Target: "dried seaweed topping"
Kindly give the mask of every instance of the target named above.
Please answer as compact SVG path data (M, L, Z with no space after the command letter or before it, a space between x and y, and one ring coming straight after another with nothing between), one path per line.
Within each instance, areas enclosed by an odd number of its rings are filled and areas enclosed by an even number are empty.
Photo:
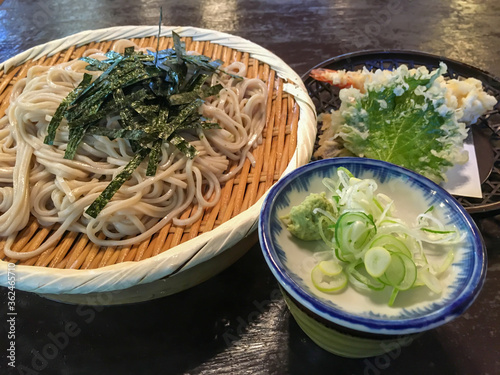
M200 107L206 98L218 94L223 87L219 85L209 86L208 79L212 74L220 72L221 60L212 61L207 56L186 54L185 47L178 34L172 32L174 48L147 54L137 51L132 47L126 48L123 54L112 51L108 52L103 60L83 56L81 60L88 63L86 70L103 72L92 82L92 75L86 73L81 83L61 103L50 122L44 143L52 145L59 125L65 118L69 128L69 138L64 157L71 160L77 155L79 146L86 136L104 136L110 139L122 138L127 139L136 155L110 183L95 202L85 212L95 218L136 168L147 159L147 176L155 175L164 142L176 146L186 157L195 158L197 150L182 136L181 132L190 131L195 133L198 128L214 128L219 126L206 121L200 114ZM108 118L119 117L119 128L109 127Z

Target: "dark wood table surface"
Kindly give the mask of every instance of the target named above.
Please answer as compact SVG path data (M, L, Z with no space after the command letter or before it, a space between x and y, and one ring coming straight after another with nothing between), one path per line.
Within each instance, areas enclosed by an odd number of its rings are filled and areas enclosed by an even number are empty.
M487 243L489 267L485 285L476 301L464 315L445 325L425 333L409 345L385 355L368 359L346 359L330 354L316 346L298 327L277 292L277 284L265 263L258 245L253 246L247 254L226 270L201 285L169 297L133 305L102 307L64 305L29 293L17 292L16 363L14 374L377 374L464 374L500 374L500 232L497 218L477 220ZM108 0L5 0L0 6L0 62L38 44L85 30L124 25L155 25L162 5L164 25L187 25L218 30L244 37L274 52L301 75L313 66L330 57L364 49L405 49L429 52L461 61L500 76L500 3L495 0L404 1L332 0L246 0L167 1L149 0L112 1ZM8 373L6 354L6 288L1 288L0 374ZM68 322L73 322L74 334L54 352L49 346Z

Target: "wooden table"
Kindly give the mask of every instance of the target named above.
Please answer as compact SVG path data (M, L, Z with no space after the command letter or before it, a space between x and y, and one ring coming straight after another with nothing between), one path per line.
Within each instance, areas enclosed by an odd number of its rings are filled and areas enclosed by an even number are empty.
M318 347L302 332L289 313L257 245L235 264L211 280L184 292L158 300L127 306L99 307L65 305L17 291L17 302L16 374L371 374L440 374L500 374L500 235L498 220L493 219L477 220L487 243L489 264L486 282L477 300L464 315L450 323L425 333L408 345L383 356L360 360L346 359L328 353ZM241 36L261 45L279 56L300 74L324 60L343 53L367 49L404 49L424 51L462 61L500 76L500 32L500 3L496 0L435 2L430 0L412 1L395 0L383 1L230 0L182 1L134 0L127 1L95 0L5 0L0 6L0 62L38 44L85 30L124 25L154 25L158 23L159 5L163 6L164 25L188 25L218 30ZM8 373L5 356L6 332L1 328L0 374ZM0 294L2 323L5 328L6 288Z

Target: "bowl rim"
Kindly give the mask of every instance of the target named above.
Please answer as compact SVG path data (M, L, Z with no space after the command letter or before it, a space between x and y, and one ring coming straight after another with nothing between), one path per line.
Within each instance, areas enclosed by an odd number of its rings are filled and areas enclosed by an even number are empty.
M316 315L334 324L353 329L357 331L384 334L407 334L419 332L431 329L448 322L460 315L473 303L484 283L487 263L486 250L482 236L476 224L470 216L454 197L434 182L406 168L387 162L373 159L353 157L337 157L339 158L325 159L311 162L294 170L277 182L268 193L263 203L259 220L259 240L264 257L273 274L283 288L312 315ZM318 169L352 164L369 165L394 170L415 180L427 188L432 189L456 211L463 219L468 229L473 235L472 241L474 257L474 263L469 281L451 303L445 305L423 316L396 320L364 317L333 308L322 302L317 296L307 292L290 277L277 257L270 230L270 215L279 194L297 177L311 172Z

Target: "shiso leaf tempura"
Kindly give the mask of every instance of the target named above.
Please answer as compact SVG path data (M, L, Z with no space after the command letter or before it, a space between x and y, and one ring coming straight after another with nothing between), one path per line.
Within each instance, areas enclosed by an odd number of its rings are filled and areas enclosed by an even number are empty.
M321 115L323 133L320 137L320 146L314 155L319 158L351 155L388 161L415 171L438 183L446 180L446 171L455 164L462 164L468 161L468 153L463 148L463 143L468 133L465 125L475 123L479 117L495 107L496 99L483 91L482 84L478 79L470 78L465 80L445 79L444 75L447 71L446 64L440 63L439 68L429 72L425 67L410 69L405 65L401 65L395 70L377 70L372 72L365 69L355 72L318 69L312 71L311 76L318 80L328 82L341 88L339 95L341 106L336 112Z
M311 194L299 205L292 207L289 213L281 218L291 234L300 239L308 241L322 239L330 249L328 257L318 257L319 262L311 271L312 284L319 290L328 293L336 293L344 289L348 284L361 291L380 291L387 287L392 289L388 305L392 307L399 292L409 290L419 286L426 286L433 292L439 294L443 289L441 277L448 269L453 262L454 254L449 245L454 245L463 241L465 236L454 226L445 225L435 214L433 205L417 216L411 226L395 215L396 209L394 200L384 194L377 191L379 185L372 179L358 179L346 168L338 168L336 179L325 178L323 182L329 193ZM434 251L440 251L444 257L442 264L432 264L425 254L430 245Z

